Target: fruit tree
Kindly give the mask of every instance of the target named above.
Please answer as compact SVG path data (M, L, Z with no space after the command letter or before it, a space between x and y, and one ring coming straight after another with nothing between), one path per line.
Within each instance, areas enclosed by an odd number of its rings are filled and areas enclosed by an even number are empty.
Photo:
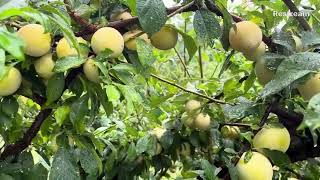
M318 0L275 0L271 1L251 0L29 0L2 0L0 4L0 180L61 180L156 179L257 180L320 179L320 5Z

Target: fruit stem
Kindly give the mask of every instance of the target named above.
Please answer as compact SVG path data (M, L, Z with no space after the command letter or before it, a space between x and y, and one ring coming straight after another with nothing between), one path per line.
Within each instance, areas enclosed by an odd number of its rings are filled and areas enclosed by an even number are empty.
M179 53L175 47L174 50L177 55L179 60L183 66L185 73L189 76L187 77L191 77L190 73L189 73L186 65Z
M199 46L198 51L199 60L198 58L199 62L199 64L200 76L201 80L203 81L204 76L203 73L203 66L202 57L201 50L201 46Z

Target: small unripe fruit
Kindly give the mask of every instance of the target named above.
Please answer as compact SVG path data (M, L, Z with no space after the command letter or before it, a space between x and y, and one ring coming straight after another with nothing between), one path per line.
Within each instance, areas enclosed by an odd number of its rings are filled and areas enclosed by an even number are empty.
M166 131L165 129L157 127L158 128L154 128L151 134L155 135L158 141L160 141L162 137Z
M113 21L120 21L128 19L131 19L132 17L132 16L129 12L125 11L123 12L119 12L111 15L111 16L110 20Z
M272 180L273 174L272 164L270 162L265 156L257 152L252 152L252 155L250 159L246 164L245 161L245 157L246 153L243 153L243 154L238 162L236 166L237 172L238 172L239 180Z
M145 33L144 33L138 37L136 37L134 36L138 36L137 35L142 33L142 31L138 30L132 30L134 31L129 31L123 35L124 40L125 44L126 47L130 50L135 50L137 49L136 44L136 38L140 38L144 40L145 42L150 43L150 41L147 34Z
M234 139L238 138L240 133L240 129L236 126L228 126L226 125L221 128L221 133L223 137L227 138Z
M209 128L210 124L210 116L206 114L201 113L197 115L194 120L195 127L199 129L200 130L207 130Z
M318 74L313 75L303 84L299 86L298 85L298 90L303 98L303 99L307 101L309 100L315 95L319 93L320 93L320 73L316 73Z
M156 147L156 155L159 155L161 153L163 148L162 148L161 144L157 142Z
M181 117L182 123L186 126L192 128L194 120L192 116L191 118L186 112L184 112Z
M0 81L0 96L6 96L11 95L16 92L19 88L21 84L22 80L22 78L21 74L19 70L13 67L7 72L7 73Z
M241 52L248 53L255 50L261 43L262 41L262 32L259 26L258 27L255 23L248 21L243 21L235 24L235 27L232 27L229 32L229 41L232 48L236 50Z
M66 40L68 39L62 38L58 43L56 49L57 54L58 58L60 58L68 56L76 55L78 54L76 49ZM87 44L87 42L81 37L77 37L77 39L78 43ZM83 51L79 53L82 55L80 56L84 57L88 56L88 52L84 51Z
M163 26L160 31L157 32L152 35L150 39L151 39L151 44L158 49L163 50L168 50L172 48L174 48L177 43L178 37L178 33L176 30L169 26Z
M52 54L50 53L48 53L40 58L36 61L35 61L34 65L35 69L39 76L45 79L50 79L54 73L53 71L55 64L55 63L52 58Z
M303 48L301 39L297 36L296 35L292 35L292 36L294 40L296 49L294 49L298 52L301 52Z
M247 53L243 53L244 55L248 60L255 61L258 59L261 59L264 54L265 54L266 50L266 44L264 42L260 42L262 43L253 51L251 51Z
M253 140L253 146L256 148L267 148L272 150L276 150L284 152L286 152L289 147L290 143L290 135L287 129L285 128L262 128L255 136Z
M22 38L26 45L24 51L26 54L31 56L38 57L42 56L49 52L51 44L51 38L49 33L45 33L45 31L44 27L38 24L28 24L19 29L17 33L20 38Z
M266 60L263 58L256 60L255 69L255 73L259 83L262 85L264 85L266 84L273 79L274 73L275 72L267 68Z
M298 180L298 179L291 177L291 178L286 179L288 180Z
M91 40L91 44L93 51L97 54L106 49L110 49L113 53L112 52L111 57L115 58L119 56L122 52L124 48L124 40L122 36L116 29L109 27L105 27L101 28L94 33Z
M97 67L92 59L89 59L84 63L83 68L84 73L88 80L89 80L95 83L99 83L100 80L99 75L99 68Z
M189 114L196 114L200 113L201 103L199 101L195 100L189 100L185 105L185 111Z

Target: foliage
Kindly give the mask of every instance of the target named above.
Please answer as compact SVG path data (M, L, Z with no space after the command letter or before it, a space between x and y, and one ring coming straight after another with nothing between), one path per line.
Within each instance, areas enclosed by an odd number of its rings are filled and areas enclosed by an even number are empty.
M223 1L201 0L194 1L191 7L169 18L164 2L159 0L67 0L63 2L58 0L45 1L37 0L23 1L14 0L0 2L0 81L6 76L8 66L14 66L19 69L23 77L22 85L15 94L0 98L0 152L5 153L6 149L18 142L24 137L31 141L22 151L7 157L0 153L0 179L162 179L191 179L200 178L212 180L225 178L238 179L235 165L243 152L252 149L252 138L259 128L260 121L264 119L270 124L282 124L288 128L293 138L303 138L302 146L297 142L293 143L287 153L265 149L260 151L276 165L274 179L293 177L304 179L319 179L319 159L308 153L307 144L317 145L319 130L319 95L315 95L309 102L303 100L296 88L305 82L311 74L319 71L320 63L320 56L318 52L320 41L319 3L315 0L308 1L307 5L295 3L313 14L306 19L316 31L304 31L293 17L273 16L272 12L286 12L287 8L282 1L265 1L253 0L249 6L237 5ZM69 41L79 54L83 50L90 51L90 56L99 70L100 83L90 82L84 74L81 66L87 59L78 55L68 56L55 60L54 75L48 80L43 79L37 75L33 65L35 58L24 54L25 45L16 33L18 28L29 23L40 23L53 38L52 51L55 55L55 42L64 37ZM109 49L95 55L90 48L77 42L76 36L80 35L89 42L91 33L83 33L88 27L80 23L85 21L96 27L100 26L112 25L122 33L139 26L150 36L166 24L171 24L179 34L179 41L174 49L166 51L157 50L141 39L137 38L137 52L125 49L120 57L112 60ZM255 78L254 62L246 60L242 54L231 50L228 39L229 30L233 25L234 12L258 24L266 37L272 37L273 43L269 45L269 52L264 57L267 61L268 68L275 71L274 79L262 87ZM193 99L200 101L201 107L199 111L210 116L211 120L210 129L203 131L185 125L181 117L185 110L185 102ZM111 14L120 10L129 10L132 15L138 16L139 24L131 26L137 21L125 20L121 22L109 22ZM288 115L292 112L303 114L305 119L297 124L289 124L298 119L287 119L288 123L273 108L280 106L288 109ZM222 126L227 124L241 127L239 137L232 139L224 138L220 132ZM299 35L302 40L304 52L297 52L292 34ZM156 127L163 127L166 131L159 140L151 131ZM49 109L53 111L46 117L39 117L39 113ZM190 154L182 153L185 143L190 144ZM192 1L174 0L184 7ZM30 129L36 131L33 138L28 135ZM35 122L40 123L39 128L35 128ZM158 154L158 142L162 149ZM279 23L283 25L278 33ZM275 106L274 99L278 101Z

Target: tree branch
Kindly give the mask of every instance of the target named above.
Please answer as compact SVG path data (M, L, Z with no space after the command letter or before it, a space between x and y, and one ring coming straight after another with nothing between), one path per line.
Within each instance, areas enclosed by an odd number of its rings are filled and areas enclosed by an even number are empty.
M15 155L20 153L25 149L31 144L32 140L37 134L42 124L50 115L53 110L54 109L42 109L36 117L34 121L27 131L25 132L24 136L20 140L13 144L6 146L3 152L0 156L0 159L4 159L9 156ZM65 82L66 81L65 85L64 90L66 90L76 77L82 72L81 68L78 68L71 70L66 78ZM40 105L42 105L46 102L46 98L43 97L37 94L34 94L32 98L32 99Z
M70 9L67 0L65 0L65 3L69 14L79 25L83 27L83 30L80 31L76 33L76 36L83 36L94 33L96 31L100 28L100 26L92 24ZM200 8L194 4L196 3L190 3L186 5L178 6L167 8L167 12L169 18L173 15L184 12L194 11L199 9ZM111 22L106 26L111 27L112 27L119 30L123 30L122 29L133 25L139 23L139 21L138 17L132 17L132 18L124 20L117 21ZM206 0L205 3L208 9L219 16L223 17L223 15L219 8L209 0ZM263 40L267 46L271 49L274 49L275 45L272 41L272 39L271 38L264 35ZM239 22L244 20L244 19L238 16L231 14L232 17L235 22Z
M68 10L68 11L70 15L79 25L83 27L83 30L82 30L77 33L76 32L76 36L82 36L94 33L96 31L100 28L100 26L91 24L86 20L77 14L72 11L73 10ZM132 18L124 20L117 21L111 22L106 26L111 27L112 27L119 30L136 24L140 22L139 21L138 17L132 17ZM199 8L193 3L189 3L188 5L184 6L177 6L169 8L167 8L167 13L169 16L169 18L171 14L175 15L176 14L184 12L193 11L197 10Z
M51 114L52 110L53 109L44 109L46 110L42 110L36 117L35 120L32 124L30 128L27 130L22 139L15 143L16 144L11 144L5 147L4 151L3 152L0 157L0 159L3 159L9 156L19 154L31 144L32 140L36 135L40 129L41 126L45 119Z
M216 103L223 104L230 104L230 103L220 100L212 98L203 94L196 92L186 89L181 86L170 81L162 78L156 75L152 74L151 75L151 76L161 81L176 87L188 93L190 93L198 96L211 101Z
M311 27L303 16L295 15L297 16L294 16L296 19L300 24L305 31L311 31L312 29ZM286 5L288 8L292 13L296 13L299 14L299 10L298 9L295 5L291 0L282 0Z
M191 2L187 4L182 6L173 12L168 15L168 18L173 17L175 15L185 11L186 10L193 6L194 6L195 2L194 4L194 1L191 1Z
M267 121L269 116L272 111L272 109L275 105L276 104L277 104L280 98L281 97L276 96L278 97L273 97L271 101L267 107L265 111L264 115L261 120L259 124L259 127L262 127Z

